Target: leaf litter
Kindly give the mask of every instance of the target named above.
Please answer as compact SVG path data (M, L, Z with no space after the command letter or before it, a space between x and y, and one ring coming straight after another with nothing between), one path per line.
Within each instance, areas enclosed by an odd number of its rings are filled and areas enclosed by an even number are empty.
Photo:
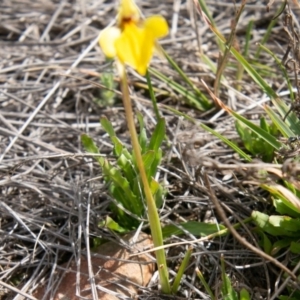
M97 44L97 34L115 18L115 1L32 1L3 0L1 4L0 39L0 249L0 299L34 299L33 293L39 286L51 283L54 290L58 285L57 273L61 266L85 254L89 260L94 237L98 237L113 241L117 244L131 246L108 230L97 225L108 216L110 199L99 168L92 156L84 153L79 136L87 132L98 144L102 154L108 156L113 162L112 146L107 135L100 127L99 119L103 114L111 121L120 139L129 144L123 108L117 90L114 105L99 103L101 78L109 67ZM230 149L217 139L194 124L175 115L165 105L171 106L206 124L233 141L239 141L232 118L223 111L215 108L205 112L200 112L185 104L182 96L177 95L164 83L153 77L153 85L158 88L159 104L166 120L168 137L172 142L172 148L165 146L165 158L160 169L160 178L166 182L169 193L160 212L163 224L175 224L189 220L205 222L221 222L211 201L209 192L204 183L204 171L217 198L225 209L232 224L249 217L253 208L264 212L270 209L267 193L258 187L258 170L272 167L259 161L247 165ZM192 258L178 294L171 299L209 299L194 271L200 269L218 296L221 289L220 256L224 256L227 273L236 290L246 287L252 294L252 299L270 299L276 295L275 284L281 277L280 271L240 244L230 234L194 244ZM201 58L203 53L217 65L219 52L214 36L196 13L192 1L153 1L139 3L145 15L162 14L170 23L171 35L160 43L198 87L205 92L201 79L210 87L214 85L215 74ZM222 82L219 97L229 106L254 122L264 113L260 102L265 96L246 74L240 83L241 91L234 89L236 77L232 68L225 69L226 81ZM279 3L274 3L267 8L268 1L247 1L236 32L240 47L244 46L245 32L251 19L254 23L249 56L254 54L278 8ZM232 18L238 5L231 1L208 0L206 2L219 30L226 36L230 35ZM132 73L130 77L135 109L144 115L144 122L150 132L154 126L154 113L147 94L140 87L144 80ZM280 17L267 42L267 47L283 58L290 40L284 33L284 22ZM187 244L170 247L167 254L172 277L187 250ZM258 61L263 65L277 70L279 74L266 74L279 93L283 88L280 73L266 54L262 52ZM154 58L151 66L181 84L181 77L161 58ZM157 282L154 276L152 283L146 287L140 286L139 299L162 299L167 296L159 295ZM166 243L187 242L199 237L186 231L186 235L168 237ZM249 224L238 230L249 242L258 241ZM281 263L289 259L287 252L280 259Z

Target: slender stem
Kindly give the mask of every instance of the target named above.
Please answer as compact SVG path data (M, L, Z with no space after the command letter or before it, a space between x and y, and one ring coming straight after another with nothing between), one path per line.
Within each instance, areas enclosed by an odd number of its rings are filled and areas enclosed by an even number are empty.
M125 72L122 72L121 79L121 86L123 101L127 123L129 130L133 149L136 159L141 178L146 199L147 203L148 213L148 218L152 236L154 245L156 247L162 246L163 242L162 231L157 208L151 191L143 163L141 151L137 135L135 126L131 100L129 93L129 89ZM168 272L165 253L164 249L160 249L155 251L159 274L162 291L167 294L171 294L171 288L170 288Z

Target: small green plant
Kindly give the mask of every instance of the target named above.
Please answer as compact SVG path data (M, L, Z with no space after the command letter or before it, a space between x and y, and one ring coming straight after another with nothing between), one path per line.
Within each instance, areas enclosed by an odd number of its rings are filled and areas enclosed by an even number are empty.
M236 129L242 141L245 148L255 157L261 157L263 161L268 162L272 162L274 155L274 147L268 143L260 137L241 121L237 120L236 123ZM269 125L263 116L260 120L260 128L273 136L279 133L277 129L273 124Z
M114 90L116 88L116 84L114 80L114 75L112 71L109 70L101 74L100 81L100 82L104 87L104 88L100 90L100 97L95 99L95 101L98 105L102 107L111 106L115 104L115 98L116 94Z
M264 235L262 241L264 241L264 245L268 244L267 250L272 255L276 255L281 250L288 247L293 254L300 254L300 230L299 232L300 224L300 210L299 191L291 183L287 182L288 188L278 184L270 185L263 184L262 187L270 193L273 204L277 213L277 214L270 215L257 211L252 211L252 217L258 228L263 232L274 238L270 239Z
M222 283L221 290L222 296L224 300L251 300L250 295L248 291L245 289L243 287L239 293L235 291L230 280L230 279L226 273L225 266L225 262L223 257L221 257L221 269L222 275L221 273L222 279Z
M122 142L118 139L112 126L108 119L104 117L100 121L102 126L109 135L113 146L113 153L117 159L115 165L105 158L100 156L96 158L102 168L105 180L108 184L110 194L116 202L111 203L111 207L115 221L125 230L129 231L138 227L142 219L145 220L147 217L145 213L146 209L145 196L140 184L141 180L135 157L133 152L125 147ZM138 115L139 124L140 126L139 143L148 180L149 180L151 191L154 197L157 207L161 207L164 191L161 184L154 179L162 157L161 145L165 135L165 124L164 119L160 119L155 128L151 138L148 138L142 116ZM100 153L98 148L90 137L84 134L82 137L82 142L86 151L97 154ZM114 223L109 223L115 228L116 228Z

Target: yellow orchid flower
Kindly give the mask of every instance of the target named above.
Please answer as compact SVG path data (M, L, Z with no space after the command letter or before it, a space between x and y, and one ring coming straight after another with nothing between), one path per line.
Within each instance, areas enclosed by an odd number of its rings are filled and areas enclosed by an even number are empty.
M100 35L99 42L100 46L107 57L112 58L116 57L123 65L126 64L133 68L142 75L145 75L148 66L154 52L156 40L163 37L168 34L168 26L166 20L161 16L152 16L143 20L139 9L133 0L121 0L117 20L117 26L104 29Z

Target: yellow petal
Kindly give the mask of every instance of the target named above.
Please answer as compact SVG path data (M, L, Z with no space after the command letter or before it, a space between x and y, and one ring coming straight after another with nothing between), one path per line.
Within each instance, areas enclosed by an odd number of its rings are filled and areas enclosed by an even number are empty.
M138 7L133 0L121 0L119 8L118 20L119 24L122 23L123 20L127 20L129 19L135 21L133 22L138 22L139 19L141 14L139 9Z
M99 37L99 44L102 49L103 53L108 57L111 58L115 57L117 53L115 47L115 41L120 37L121 33L120 29L116 27L110 27L105 29L101 32L101 33Z
M144 21L144 27L147 32L151 32L153 36L154 40L155 39L161 38L167 35L169 30L168 25L165 19L161 16L151 16Z
M147 36L147 31L143 28L139 28L133 23L127 23L123 31L121 37L117 39L115 43L115 47L117 52L117 56L122 63L129 65L142 75L145 75L147 68L152 56L154 47L154 40L152 35L150 32Z

